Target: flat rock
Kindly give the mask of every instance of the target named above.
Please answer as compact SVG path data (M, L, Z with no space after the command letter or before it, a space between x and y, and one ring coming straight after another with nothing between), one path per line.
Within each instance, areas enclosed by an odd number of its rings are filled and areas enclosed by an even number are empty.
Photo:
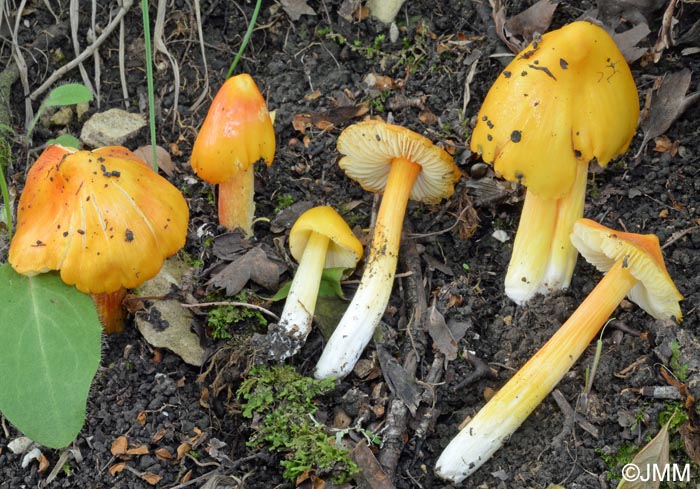
M86 121L82 129L80 139L87 145L91 147L116 146L122 145L130 138L136 135L140 129L146 126L145 118L141 114L130 113L121 109L113 108L104 112L96 113Z

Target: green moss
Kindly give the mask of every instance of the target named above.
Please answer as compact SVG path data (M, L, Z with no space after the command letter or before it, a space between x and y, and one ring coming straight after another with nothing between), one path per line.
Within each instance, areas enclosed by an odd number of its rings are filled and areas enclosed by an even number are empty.
M358 466L350 459L348 450L337 447L334 437L328 434L326 426L316 421L313 416L317 409L315 398L334 389L333 379L319 380L302 376L289 366L276 366L271 368L261 367L252 369L238 391L238 395L242 402L242 415L247 418L260 417L261 421L256 427L256 431L247 443L248 446L257 448L266 447L285 456L281 464L284 468L284 477L294 482L300 474L313 471L318 474L329 475L334 482L340 483L359 471Z
M209 328L211 337L216 340L232 338L231 330L231 326L237 323L247 321L251 321L262 326L266 326L268 322L264 315L259 311L251 308L228 305L212 308L207 317L207 325ZM249 291L244 290L232 298L233 302L249 303L252 295Z

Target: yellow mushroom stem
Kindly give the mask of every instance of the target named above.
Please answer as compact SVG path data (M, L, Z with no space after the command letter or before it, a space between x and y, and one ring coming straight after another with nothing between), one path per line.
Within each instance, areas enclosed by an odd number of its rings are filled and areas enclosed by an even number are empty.
M125 325L126 312L123 306L123 302L127 294L127 289L122 287L118 290L113 292L95 293L90 295L95 305L99 319L103 327L105 334L114 334L123 332Z
M588 163L577 162L577 171L574 182L568 194L557 201L557 217L548 264L543 278L544 290L540 292L547 293L551 290L568 289L578 256L578 252L571 242L570 236L573 230L574 223L583 216L586 192L588 171Z
M550 339L496 394L459 433L444 450L436 464L436 472L442 478L459 483L479 468L512 434L551 391L582 354L619 304L638 281L627 269L623 259L615 263L579 307Z
M377 218L369 254L359 286L349 306L325 347L315 369L314 376L320 379L332 377L341 378L351 372L363 351L369 342L387 306L392 290L396 269L404 216L413 185L422 169L421 165L404 158L395 158L392 162Z
M577 163L577 173L570 192L565 196L557 200L539 196L531 191L527 191L514 242L513 250L505 280L506 295L519 304L525 303L537 293L547 294L552 290L568 288L578 254L569 238L576 220L583 216L587 178L588 163Z
M219 184L218 195L218 207L219 223L227 229L232 230L240 227L244 232L247 238L253 235L252 227L253 219L255 210L254 197L254 165L252 164L245 169L240 169L229 181Z
M279 323L287 335L298 340L304 340L310 331L328 248L329 240L328 236L311 231L288 293L282 314Z

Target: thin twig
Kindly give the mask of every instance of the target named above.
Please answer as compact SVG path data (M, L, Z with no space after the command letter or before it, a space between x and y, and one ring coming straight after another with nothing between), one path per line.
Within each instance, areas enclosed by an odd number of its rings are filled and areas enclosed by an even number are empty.
M213 307L222 306L227 306L242 307L251 309L256 310L271 317L277 321L279 321L279 317L272 312L260 306L252 304L240 302L230 301L218 301L214 302L210 302L194 304L190 304L182 303L181 306L185 308Z
M80 44L78 36L80 13L80 7L79 0L71 0L69 6L69 13L71 36L75 56L78 57L80 53ZM94 96L97 96L94 87L82 62L78 63L78 68L84 85L92 92Z
M661 248L662 250L666 248L682 238L686 235L695 230L700 228L700 226L695 226L673 233L671 236Z
M58 80L86 59L91 56L108 37L117 26L133 4L133 0L124 0L123 4L112 21L107 25L100 36L93 43L80 53L77 57L53 72L51 76L46 79L43 84L32 92L27 100L35 100Z
M23 14L26 0L22 0L16 12L15 24L12 35L12 48L14 60L19 72L20 78L22 83L25 96L25 128L30 126L34 114L30 99L26 97L29 92L29 86L27 69L27 65L22 54L17 41L19 28Z
M206 57L205 44L203 35L200 0L194 0L194 10L197 27L197 31L204 70L204 87L200 95L190 107L190 111L192 112L196 111L208 95L209 89L209 84L208 65Z
M122 95L124 100L125 108L129 109L129 95L126 77L125 56L126 47L125 46L125 23L123 19L120 22L119 39L118 60L120 76L120 80L122 87Z

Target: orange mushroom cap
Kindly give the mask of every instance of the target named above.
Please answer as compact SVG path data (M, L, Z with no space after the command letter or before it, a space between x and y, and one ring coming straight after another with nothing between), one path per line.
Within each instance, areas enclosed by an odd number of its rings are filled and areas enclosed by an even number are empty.
M24 190L19 200L17 230L9 249L9 262L18 273L31 275L59 269L62 280L84 292L93 294L116 291L122 288L134 288L157 274L165 258L177 252L185 243L189 214L186 202L179 190L152 170L147 164L124 147L106 147L91 151L76 151L57 146L49 146L29 171Z
M676 287L666 268L658 238L654 234L643 235L618 231L609 228L589 219L581 218L575 222L571 238L573 243L586 260L602 272L607 272L617 261L624 260L624 265L638 281L628 293L628 297L655 318L666 319L672 316L681 322L682 314L678 303L684 298Z
M191 157L191 166L198 176L209 183L218 184L229 181L239 169L245 169L262 158L268 166L272 163L275 153L275 137L273 124L264 99L252 77L247 74L241 74L230 78L224 83L213 100L207 115L195 141Z
M555 199L567 194L574 182L577 162L587 163L595 158L603 167L614 157L626 151L635 133L639 115L638 93L630 70L615 42L604 29L588 21L577 21L544 35L526 47L501 73L489 91L481 107L471 140L470 149L481 154L484 161L494 164L496 171L511 181L519 181L540 196Z

